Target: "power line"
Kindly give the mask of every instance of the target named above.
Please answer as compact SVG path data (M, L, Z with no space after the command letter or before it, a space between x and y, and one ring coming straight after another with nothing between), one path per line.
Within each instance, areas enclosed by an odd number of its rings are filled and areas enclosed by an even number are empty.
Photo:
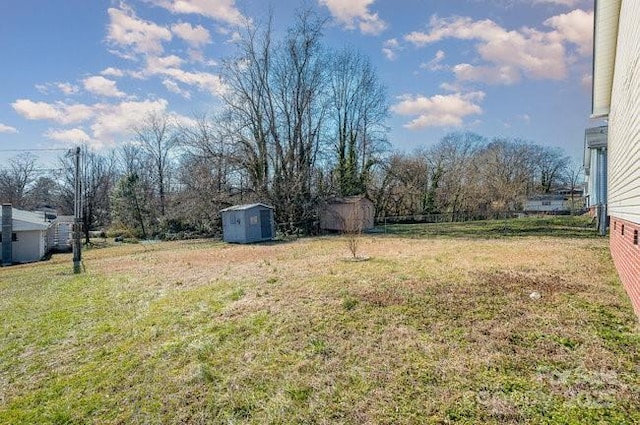
M35 148L31 149L0 149L0 152L27 152L46 151L68 151L71 149L65 148Z

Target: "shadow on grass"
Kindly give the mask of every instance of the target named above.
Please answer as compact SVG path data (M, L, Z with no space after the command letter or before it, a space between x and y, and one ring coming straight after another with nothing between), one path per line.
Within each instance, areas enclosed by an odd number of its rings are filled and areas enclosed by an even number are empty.
M482 239L497 239L515 237L548 237L571 238L596 238L600 237L597 233L590 217L580 217L562 216L560 217L530 217L501 220L489 220L466 222L446 223L406 224L381 225L376 228L376 233L397 236L413 238L440 237Z

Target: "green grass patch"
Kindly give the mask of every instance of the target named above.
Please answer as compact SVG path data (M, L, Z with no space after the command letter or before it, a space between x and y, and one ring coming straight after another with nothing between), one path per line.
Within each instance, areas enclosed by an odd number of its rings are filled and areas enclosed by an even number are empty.
M458 238L489 239L519 237L551 237L574 238L594 238L598 237L593 219L583 216L550 216L546 217L527 217L511 219L445 223L407 224L379 225L377 231L391 235L416 238L433 237L447 237Z

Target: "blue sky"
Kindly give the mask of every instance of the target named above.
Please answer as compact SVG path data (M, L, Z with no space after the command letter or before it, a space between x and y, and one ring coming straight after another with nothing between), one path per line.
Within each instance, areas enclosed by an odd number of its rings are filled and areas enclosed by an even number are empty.
M128 0L124 1L72 0L8 0L0 2L0 77L0 159L17 155L11 149L65 148L81 142L99 150L114 147L129 140L129 128L152 110L165 111L186 122L196 113L211 112L220 106L218 97L225 85L218 77L220 61L234 53L233 40L243 20L264 21L271 7L277 32L284 32L296 8L307 6L328 19L324 42L332 47L350 46L368 55L388 90L391 107L389 140L394 148L408 151L437 142L448 131L471 130L486 136L516 136L543 145L562 147L566 153L578 159L582 152L584 128L590 125L593 0L281 0ZM47 153L40 153L43 162L47 162Z

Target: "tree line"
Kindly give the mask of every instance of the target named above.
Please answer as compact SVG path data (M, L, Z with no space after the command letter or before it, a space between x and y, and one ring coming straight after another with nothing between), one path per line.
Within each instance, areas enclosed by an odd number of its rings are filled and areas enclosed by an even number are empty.
M560 150L513 138L486 138L472 132L449 133L433 146L408 153L390 151L385 123L389 107L387 92L367 57L352 49L332 50L322 44L323 21L310 12L301 12L284 36L276 38L269 19L265 24L247 23L237 41L237 55L223 61L221 76L226 88L222 95L222 107L214 114L196 114L187 125L164 113L151 113L131 130L130 141L109 152L94 152L84 148L82 158L83 223L87 240L90 230L105 229L142 238L190 234L216 234L221 227L219 210L237 203L262 202L275 206L277 222L286 230L316 231L318 206L329 197L365 194L374 201L378 217L463 212L484 216L492 211L517 210L528 195L551 192L561 185L577 185L579 171ZM0 171L0 199L19 208L36 209L51 205L65 215L73 211L73 157L61 155L54 170L43 172L32 154L13 157Z

